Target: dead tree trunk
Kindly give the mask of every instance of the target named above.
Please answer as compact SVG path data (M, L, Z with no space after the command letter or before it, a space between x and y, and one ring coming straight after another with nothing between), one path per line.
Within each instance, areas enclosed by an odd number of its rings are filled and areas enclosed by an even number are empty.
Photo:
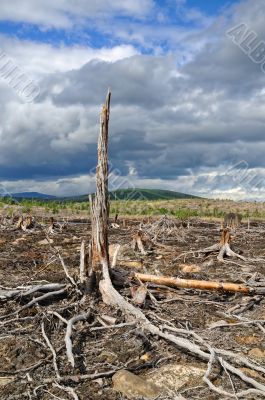
M100 120L100 132L98 144L98 163L96 173L96 192L95 197L90 196L91 222L92 235L91 252L92 273L90 278L93 282L94 288L98 288L99 282L102 278L102 265L109 265L108 240L109 201L108 194L108 129L110 109L111 92L109 91L107 95L105 103L102 108ZM92 289L90 281L90 291Z

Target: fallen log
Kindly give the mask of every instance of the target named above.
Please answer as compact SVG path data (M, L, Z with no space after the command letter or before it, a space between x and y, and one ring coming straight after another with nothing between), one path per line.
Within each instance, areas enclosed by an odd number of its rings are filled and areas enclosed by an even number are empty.
M179 288L194 289L216 291L233 292L237 292L249 295L260 294L265 294L265 287L257 287L227 282L221 282L198 280L191 280L171 277L163 276L159 276L139 273L135 273L134 277L142 282L148 282L171 287Z

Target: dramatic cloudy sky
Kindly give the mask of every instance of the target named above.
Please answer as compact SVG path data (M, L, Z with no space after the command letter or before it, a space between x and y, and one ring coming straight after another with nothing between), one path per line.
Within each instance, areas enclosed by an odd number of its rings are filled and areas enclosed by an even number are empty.
M257 35L257 42L265 40L265 0L218 0L212 1L188 0L0 0L0 54L11 59L39 88L39 95L31 102L25 101L9 84L1 69L3 65L0 57L0 141L0 177L2 190L15 191L37 191L59 195L86 194L94 189L94 169L96 161L96 145L99 128L99 110L109 86L112 90L110 131L111 189L118 187L143 187L169 189L211 197L262 200L264 196L265 162L265 75L259 63L255 62L227 36L226 32L239 24L244 24Z

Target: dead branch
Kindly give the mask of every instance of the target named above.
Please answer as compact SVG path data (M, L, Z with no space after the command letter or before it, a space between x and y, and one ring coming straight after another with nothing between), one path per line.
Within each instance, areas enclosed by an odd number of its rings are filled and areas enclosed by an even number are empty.
M53 311L47 311L47 314L54 315L64 323L67 325L68 323L69 322L58 313L59 312Z
M110 377L114 375L117 371L121 369L122 368L117 368L110 370L106 371L80 375L70 375L60 376L60 378L56 379L59 382L65 382L70 381L75 382L89 380L93 380L104 377ZM43 380L43 384L47 384L52 383L54 382L54 378L46 378ZM25 380L21 380L21 383L29 383Z
M0 316L0 320L4 319L11 316L15 315L28 308L33 306L35 304L48 299L49 298L59 295L60 295L66 292L68 288L68 286L63 286L65 287L59 290L46 293L43 295L33 299L30 302L23 306L19 309L11 313L6 315Z
M50 341L45 332L44 323L43 321L41 326L42 330L42 334L52 354L53 358L53 364L57 379L58 378L60 378L60 375L57 363L57 358L56 353Z
M71 395L74 400L79 400L79 398L77 394L76 393L73 388L67 386L61 385L56 382L57 383L53 383L53 386L58 388L66 392Z
M58 257L60 261L66 276L74 287L77 288L77 285L75 281L70 275L68 271L68 269L62 257L59 252L58 250Z
M7 300L18 297L26 297L35 293L36 292L47 292L55 290L59 290L65 288L65 284L53 283L49 284L42 285L24 286L20 286L16 288L12 289L4 288L6 289L0 289L0 300Z
M133 327L135 326L135 323L122 323L114 325L109 325L97 327L91 327L90 329L91 333L93 331L99 331L103 330L116 329L123 328L128 326Z
M70 319L67 323L67 327L65 336L66 352L69 363L71 363L71 364L74 369L75 365L75 362L72 350L72 343L71 339L73 326L76 322L86 320L91 315L91 311L90 311L87 313L78 315Z
M121 245L118 244L115 249L113 256L111 267L112 269L115 268L116 264L117 264L117 260L118 254L120 250Z
M86 254L85 247L85 241L83 240L81 244L80 253L80 273L79 275L80 283L83 284L86 282L87 276Z

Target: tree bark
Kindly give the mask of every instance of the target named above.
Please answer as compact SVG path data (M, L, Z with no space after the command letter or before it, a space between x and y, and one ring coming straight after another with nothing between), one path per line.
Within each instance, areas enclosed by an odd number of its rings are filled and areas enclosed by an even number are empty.
M95 197L90 196L91 222L92 235L91 252L92 274L91 278L93 279L97 289L102 276L102 267L103 261L109 266L108 239L109 202L108 193L108 130L110 110L111 91L108 91L107 97L102 109L100 119L100 133L98 143L98 163L96 171L96 192Z

